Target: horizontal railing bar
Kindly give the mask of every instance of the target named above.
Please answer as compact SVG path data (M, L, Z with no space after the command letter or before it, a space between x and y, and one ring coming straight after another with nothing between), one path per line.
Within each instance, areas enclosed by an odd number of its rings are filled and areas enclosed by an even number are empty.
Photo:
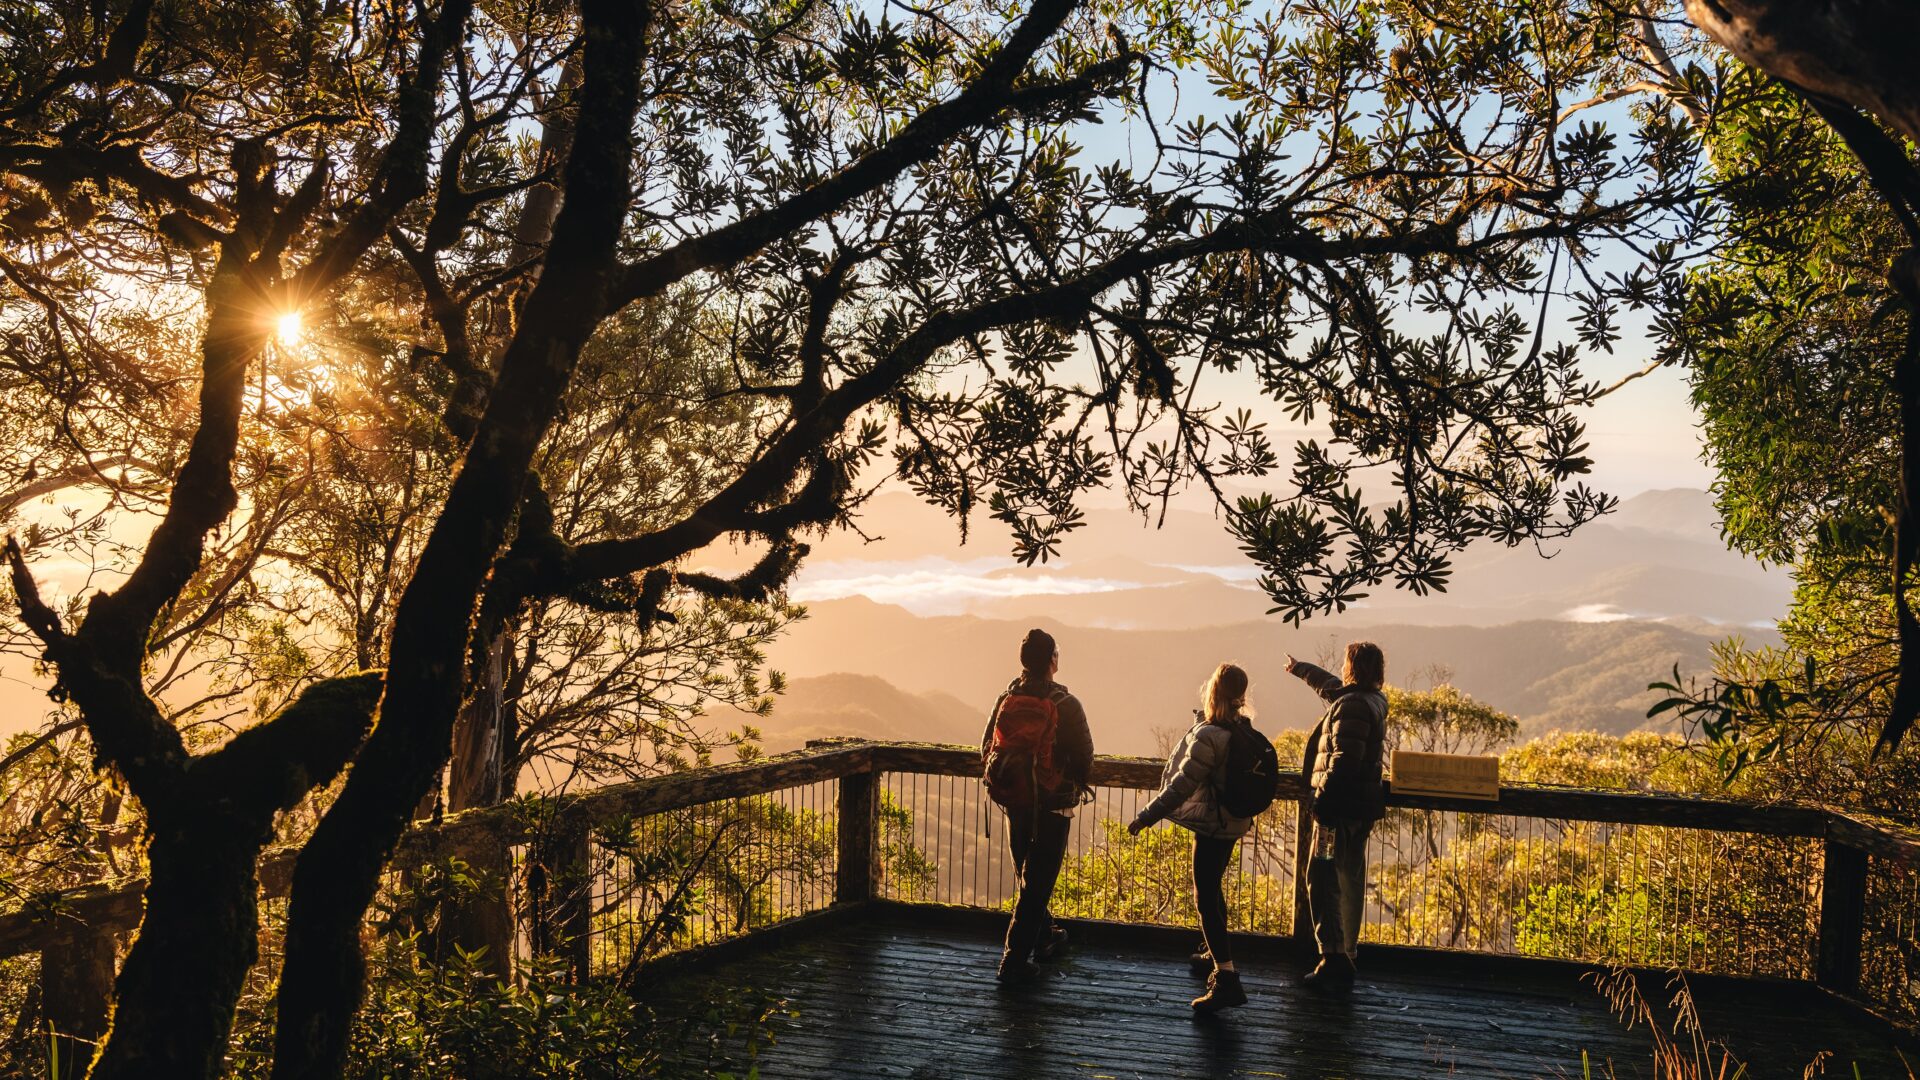
M1898 861L1910 865L1920 864L1920 829L1891 820L1853 811L1828 811L1828 838L1861 850L1872 856Z
M753 761L670 773L551 799L541 808L524 801L472 810L415 825L403 837L392 863L405 866L468 849L482 842L517 843L531 838L540 828L539 816L582 814L588 824L604 824L629 816L635 817L764 793L872 770L872 745L854 740L831 740L806 749ZM66 923L83 924L95 930L131 930L139 923L146 880L136 878L112 885L88 885L30 901L23 909L0 916L0 959L39 949L47 938L61 934ZM263 852L257 870L261 900L287 896L298 847L283 847Z
M805 749L746 763L717 766L646 778L564 797L568 805L560 812L584 813L587 823L597 825L625 818L665 812L730 799L747 797L872 771L873 744L851 741L840 743L823 742Z
M981 776L982 760L979 748L948 744L887 742L870 744L876 771L976 778ZM1095 786L1137 789L1158 788L1166 765L1162 759L1104 755L1095 758L1089 781Z
M1712 798L1527 785L1501 785L1498 801L1395 794L1389 784L1388 806L1510 816L1611 823L1661 825L1721 831L1817 838L1827 836L1829 811L1788 804L1759 804ZM882 771L978 777L982 765L977 747L934 744L877 743L873 745L874 767ZM1158 788L1165 762L1153 758L1097 756L1089 780L1095 786L1141 789ZM1283 772L1277 798L1301 799L1309 790L1302 774Z
M1497 801L1393 793L1389 784L1388 806L1553 820L1659 826L1789 837L1819 838L1826 835L1827 813L1823 810L1786 804L1759 804L1707 798L1630 792L1608 792L1552 786L1501 785Z
M57 941L66 933L81 930L130 929L138 923L143 906L142 892L145 882L141 880L113 885L88 885L63 892L56 897L30 901L28 908L0 917L0 958L38 951L50 941Z

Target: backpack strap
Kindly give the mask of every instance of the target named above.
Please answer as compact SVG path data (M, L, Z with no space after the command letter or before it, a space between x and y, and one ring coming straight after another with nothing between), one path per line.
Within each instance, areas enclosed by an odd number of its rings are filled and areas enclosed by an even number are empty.
M1011 688L999 695L990 711L988 721L984 731L981 746L981 751L983 763L990 750L994 737L1001 709L1006 699L1012 692Z
M1208 781L1208 786L1215 791L1217 797L1221 796L1227 782L1232 758L1233 736L1236 725L1244 721L1236 716L1236 719L1225 724L1212 725L1220 728L1226 732L1226 739ZM1213 723L1201 717L1199 723L1205 725Z

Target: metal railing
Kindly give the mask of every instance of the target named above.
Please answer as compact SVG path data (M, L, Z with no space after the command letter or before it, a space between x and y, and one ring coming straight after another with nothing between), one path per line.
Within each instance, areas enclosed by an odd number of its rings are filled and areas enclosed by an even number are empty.
M1092 800L1075 809L1067 853L1051 904L1055 916L1169 925L1198 925L1190 884L1190 848L1182 833L1163 829L1128 838L1124 827L1150 799L1161 778L1162 762L1150 759L1103 757L1094 763ZM987 798L980 780L978 751L951 747L879 746L876 757L882 789L913 821L915 843L941 869L932 881L907 884L882 879L879 896L890 900L1010 909L1017 885L1005 834L1011 823ZM1227 880L1231 927L1236 931L1287 934L1296 926L1296 869L1299 839L1297 803L1283 795L1238 846Z
M1545 787L1505 786L1496 802L1389 795L1389 816L1374 829L1364 942L1806 980L1854 998L1911 1027L1920 1015L1920 838L1908 827L1807 807ZM876 900L1006 909L1015 887L1002 814L984 798L975 748L831 740L761 761L680 772L589 792L462 813L409 833L395 862L395 878L453 860L507 868L491 901L508 907L516 951L564 954L579 977L631 977L648 959L753 933L830 907ZM1161 779L1159 760L1102 757L1093 768L1094 799L1077 810L1053 907L1057 916L1196 926L1183 833L1164 827L1130 838L1123 828ZM1234 929L1311 940L1304 889L1308 794L1299 776L1284 775L1279 799L1241 844L1228 883ZM72 989L74 967L137 924L142 882L76 889L0 917L0 959L41 952L41 977ZM284 897L294 853L275 850L261 860L262 898Z
M1827 813L1798 807L1556 788L1508 786L1496 803L1390 795L1388 815L1371 833L1364 942L1752 976L1819 979ZM1053 907L1056 915L1195 926L1183 833L1164 829L1129 838L1123 828L1158 785L1160 761L1105 757L1095 769L1096 798L1077 813ZM1006 908L1014 889L1005 845L987 842L982 822L1001 827L976 780L978 755L969 749L878 748L883 789L914 815L916 842L942 866L935 879L906 888L883 882L882 896L895 900ZM1285 776L1279 798L1240 845L1228 879L1230 917L1236 930L1311 937L1303 884L1310 818L1303 780ZM1837 959L1823 981L1840 988L1848 983L1847 963ZM1906 985L1886 962L1887 976L1873 986ZM1899 851L1914 851L1909 840L1882 832ZM1911 942L1911 925L1903 925L1892 938ZM1876 992L1891 1007L1897 995Z

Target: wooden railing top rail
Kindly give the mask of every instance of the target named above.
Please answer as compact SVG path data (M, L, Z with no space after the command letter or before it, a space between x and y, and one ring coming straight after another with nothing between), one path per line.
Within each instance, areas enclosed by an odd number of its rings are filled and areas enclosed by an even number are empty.
M1661 825L1756 834L1824 838L1832 834L1833 813L1824 809L1783 803L1765 804L1707 797L1596 790L1544 785L1501 785L1498 801L1406 795L1389 792L1389 806L1540 818L1628 824ZM930 744L874 743L875 769L887 771L963 776L977 775L980 767L978 748ZM1090 781L1097 786L1149 789L1159 786L1165 762L1151 758L1102 756L1095 761ZM1920 857L1920 833L1884 822L1868 824L1866 819L1849 819L1849 840L1874 837L1875 853L1907 851ZM1308 795L1305 779L1297 772L1282 772L1279 799L1298 799Z
M1828 810L1827 837L1880 858L1895 860L1911 865L1920 865L1920 828L1893 820L1860 812Z
M414 826L401 841L395 863L413 864L481 842L522 843L557 820L592 826L874 771L975 777L979 769L978 747L848 739L811 742L806 749L747 762L688 770L577 793L469 811ZM1503 784L1497 802L1389 794L1390 806L1578 821L1657 825L1833 840L1875 856L1920 865L1920 829L1871 816L1789 804L1759 804L1726 799ZM114 884L85 886L34 900L20 910L0 916L0 958L37 950L72 926L131 928L139 919L144 881L136 879ZM1096 786L1148 789L1158 786L1164 763L1151 757L1100 756L1090 778ZM286 896L297 849L288 847L264 852L258 870L263 899ZM1291 771L1282 775L1280 799L1299 799L1308 793L1302 776Z
M416 823L403 837L393 861L402 866L465 850L482 841L521 843L532 838L557 817L593 825L807 784L872 771L872 744L853 740L837 740L800 750L746 762L692 769L550 798L526 799ZM145 879L131 878L119 882L89 885L32 898L20 909L0 916L0 959L39 949L46 940L59 937L71 924L129 930L139 922ZM298 846L271 848L262 854L257 871L262 899L276 899L288 895Z

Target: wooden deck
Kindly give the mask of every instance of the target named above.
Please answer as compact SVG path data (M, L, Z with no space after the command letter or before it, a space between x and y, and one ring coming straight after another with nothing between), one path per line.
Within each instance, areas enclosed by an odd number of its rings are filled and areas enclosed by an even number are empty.
M1186 972L1187 935L1129 927L1082 928L1067 955L1037 987L1003 990L993 979L1001 920L986 913L878 906L790 933L775 942L742 941L724 954L667 966L650 997L664 1010L690 979L784 994L793 1015L779 1022L776 1043L758 1056L762 1077L1036 1078L1047 1077L1342 1078L1376 1080L1454 1076L1480 1078L1582 1077L1582 1050L1593 1063L1592 1077L1651 1077L1651 1036L1617 1023L1594 986L1558 965L1462 958L1457 963L1363 948L1361 983L1349 998L1321 995L1296 984L1302 968L1278 946L1251 945L1240 961L1253 1003L1217 1018L1195 1020L1186 1002L1201 985ZM1693 987L1711 1037L1725 1040L1748 1067L1747 1078L1798 1078L1819 1050L1833 1051L1825 1077L1846 1078L1908 1077L1886 1028L1810 987L1697 979ZM1643 983L1660 1004L1670 996L1656 977Z

